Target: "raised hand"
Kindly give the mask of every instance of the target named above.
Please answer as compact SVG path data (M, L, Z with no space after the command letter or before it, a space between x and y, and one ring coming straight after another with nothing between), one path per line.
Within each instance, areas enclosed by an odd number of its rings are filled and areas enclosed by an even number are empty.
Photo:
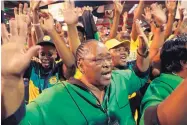
M9 37L10 35L6 29L6 28L5 24L1 24L1 28L2 34L1 33L2 37L1 36L2 40L3 45L4 44L8 42L10 38Z
M56 30L59 34L62 33L62 25L58 22L57 21L55 25L56 29Z
M122 4L121 5L121 1L117 0L114 0L115 13L120 14L122 13L124 4L125 2Z
M17 19L18 29L20 27L21 23L20 24L21 20L24 20L27 24L28 25L32 24L31 23L31 18L29 14L28 4L26 3L24 3L24 7L22 4L19 4L19 8L18 10L16 6L14 9L14 13L16 21Z
M48 32L53 31L54 27L55 29L54 24L54 20L51 14L49 13L44 15L47 15L45 17L41 17L40 22L41 27L44 31Z
M37 46L31 47L27 52L23 51L25 50L25 44L27 36L27 28L28 26L26 20L24 15L23 17L21 10L23 9L19 9L19 14L17 13L15 20L11 20L9 21L10 27L10 32L9 34L5 26L3 26L2 31L2 36L3 44L1 47L1 84L2 90L1 94L3 107L2 110L4 111L2 114L3 118L5 118L9 116L15 112L20 106L23 101L24 97L24 91L23 76L25 71L29 65L32 57L34 56L41 47ZM10 94L12 98L10 100Z
M81 7L76 7L75 10L78 14L78 16L82 16L83 13L85 9L79 8Z
M155 3L151 5L152 10L152 14L157 25L161 26L161 25L165 24L167 20L166 15L166 11L164 9L163 10L161 6L156 3Z
M176 0L166 0L165 5L166 3L166 8L168 9L169 13L173 12L172 13L175 11L177 3Z
M179 8L179 10L180 20L182 21L184 17L184 14L185 8Z
M148 47L148 39L144 33L143 29L140 24L140 22L138 19L135 21L136 25L136 29L139 36L139 42L140 40L139 46L140 51L141 49L141 53L145 53L147 51Z
M141 15L145 18L145 20L146 22L150 24L150 23L152 20L152 16L151 9L148 7L147 6L144 10L144 13L146 13Z
M181 25L180 28L180 33L187 33L187 18L183 18L185 19L183 20Z
M41 0L31 0L30 3L30 9L33 11L37 11L39 8L39 6L41 2Z
M18 77L19 79L23 76L24 72L28 66L30 62L32 57L36 54L37 50L39 50L40 46L37 46L33 47L26 52L24 52L26 39L27 37L27 33L24 32L27 31L27 24L24 20L20 20L19 17L17 18L22 22L18 22L20 23L19 32L18 29L17 20L10 20L10 36L6 42L6 43L3 44L1 48L2 50L2 65L1 63L2 68L1 69L2 77L13 76ZM7 32L6 28L3 28L2 33L4 34L8 33ZM3 40L6 38L2 38ZM3 35L2 37L4 37Z
M128 13L126 12L124 12L123 17L123 22L126 22L128 19Z
M175 31L177 29L178 21L175 21L173 24L172 31Z
M70 1L72 2L69 2L65 1L65 5L63 10L62 11L64 18L65 23L67 23L69 25L78 23L78 19L79 15L75 8L74 2Z

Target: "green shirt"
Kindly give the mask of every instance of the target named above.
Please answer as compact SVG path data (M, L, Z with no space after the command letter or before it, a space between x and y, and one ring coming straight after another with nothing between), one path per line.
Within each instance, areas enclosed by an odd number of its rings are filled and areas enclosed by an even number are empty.
M144 114L145 110L149 107L158 105L159 104L167 98L177 87L182 81L183 79L180 77L176 75L170 74L166 74L162 73L162 74L151 82L150 85L147 90L143 98L141 106L141 112L143 112L140 122L140 125L144 125Z
M92 125L101 125L109 123L110 124L131 125L135 125L135 122L133 118L129 104L128 95L136 91L146 83L148 76L140 78L136 75L134 71L128 70L121 71L117 70L112 72L111 84L106 88L105 96L102 104L98 103L97 99L92 93L78 85L68 83L68 82L64 81L46 90L27 106L26 113L25 117L22 120L20 124L23 125L75 125L73 124L79 125L83 125L87 124Z

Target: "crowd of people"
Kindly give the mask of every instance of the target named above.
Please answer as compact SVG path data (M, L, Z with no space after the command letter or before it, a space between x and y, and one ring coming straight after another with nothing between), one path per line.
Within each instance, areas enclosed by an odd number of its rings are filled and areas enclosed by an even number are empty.
M64 7L62 11L64 22L67 26L67 31L63 30L60 22L56 21L50 13L41 12L39 8L41 1L30 0L30 6L26 3L14 8L14 14L15 18L9 20L9 28L1 22L1 38L2 42L1 49L1 106L1 119L3 125L86 125L183 125L187 125L187 102L186 98L187 94L187 10L184 8L179 8L180 19L175 19L177 8L177 1L167 1L165 6L154 3L147 7L144 0L140 0L135 10L131 29L127 28L128 13L123 11L126 2L114 1L114 8L112 16L108 16L110 22L109 33L103 32L98 30L93 18L91 7L76 8L73 1L64 1ZM118 29L121 15L123 18L123 24L122 29ZM142 25L142 19L148 23L146 27Z

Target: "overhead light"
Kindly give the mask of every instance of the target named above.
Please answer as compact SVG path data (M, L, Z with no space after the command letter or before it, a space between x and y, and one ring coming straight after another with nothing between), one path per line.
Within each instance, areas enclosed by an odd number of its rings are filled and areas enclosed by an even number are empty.
M6 15L6 13L3 14Z

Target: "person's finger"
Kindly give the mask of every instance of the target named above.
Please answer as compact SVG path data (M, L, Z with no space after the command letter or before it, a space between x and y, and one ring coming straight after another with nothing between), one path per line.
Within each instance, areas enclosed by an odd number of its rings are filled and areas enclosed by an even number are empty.
M70 0L64 0L65 8L63 9L67 9L71 7L70 2Z
M24 72L29 64L30 64L32 57L35 56L41 47L41 46L36 45L36 46L31 47L27 52L23 54L23 58L24 60L22 62L22 66L23 64L21 71L22 72Z
M14 9L14 14L16 20L18 15L18 10L16 6Z
M10 34L13 36L17 36L18 35L18 31L17 24L16 20L10 20L9 22L10 30Z
M143 18L146 19L146 15L144 14L142 14Z
M70 4L71 8L75 8L75 4L74 1L70 0Z
M23 14L25 14L25 16L28 12L28 4L26 3L24 3Z
M161 9L162 9L162 5L160 4L157 6Z
M4 44L8 43L9 39L8 34L9 36L9 34L6 28L5 24L1 24L2 38L2 43Z
M22 22L19 26L20 30L19 28L19 35L21 36L25 36L23 37L27 36L28 26L27 28L27 23L26 22Z
M153 3L151 6L152 10L155 10L156 8L156 3Z
M30 9L32 9L34 3L33 0L30 0Z
M44 23L44 18L42 16L39 21L41 25L42 24Z
M165 8L164 7L163 12L166 13L167 9Z
M19 4L19 15L23 14L23 4Z
M125 0L122 5L124 8L125 4Z
M146 8L144 8L144 13L146 13Z

